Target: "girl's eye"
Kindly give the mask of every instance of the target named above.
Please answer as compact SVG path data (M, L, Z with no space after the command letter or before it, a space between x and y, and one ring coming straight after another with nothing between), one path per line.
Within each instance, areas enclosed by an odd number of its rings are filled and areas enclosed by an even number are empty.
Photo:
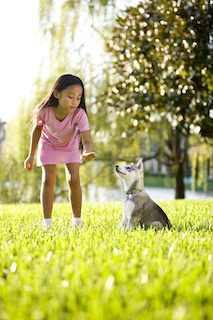
M73 99L75 97L71 96L68 96L68 98ZM81 99L81 98L80 96L79 98L76 99L80 101Z

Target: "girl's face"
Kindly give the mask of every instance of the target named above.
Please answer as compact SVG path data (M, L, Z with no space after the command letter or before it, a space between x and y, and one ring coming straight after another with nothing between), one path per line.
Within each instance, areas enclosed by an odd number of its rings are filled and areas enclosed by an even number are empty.
M79 85L72 85L68 87L60 92L59 93L56 89L54 92L54 96L58 99L58 106L57 108L61 113L66 114L73 112L76 108L77 109L80 103L83 92L83 88Z

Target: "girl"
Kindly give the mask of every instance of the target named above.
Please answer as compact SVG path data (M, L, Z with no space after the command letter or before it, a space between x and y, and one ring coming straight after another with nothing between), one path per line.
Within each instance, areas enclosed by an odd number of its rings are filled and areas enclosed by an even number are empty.
M54 188L56 177L56 164L65 164L66 175L69 191L69 198L73 215L73 226L81 225L81 213L82 195L79 174L79 164L84 160L86 161L94 159L97 155L93 151L93 145L90 133L88 120L86 112L84 89L83 82L77 77L69 74L65 74L58 78L47 95L38 105L35 110L35 123L32 131L29 155L24 163L25 169L29 171L33 170L33 165L37 148L38 146L37 159L37 165L42 167L41 203L44 222L44 227L49 228L52 223L51 217L54 198ZM83 152L81 155L81 144L83 144Z

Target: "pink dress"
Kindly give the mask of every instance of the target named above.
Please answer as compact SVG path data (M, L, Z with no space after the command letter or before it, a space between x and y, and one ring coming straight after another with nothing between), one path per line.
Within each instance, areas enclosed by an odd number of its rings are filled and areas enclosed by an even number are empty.
M89 130L89 125L88 118L85 111L81 107L68 114L68 116L62 121L57 120L54 113L53 107L45 107L40 110L36 120L37 125L43 125L41 135L38 146L37 157L37 165L40 166L54 164L64 164L77 162L78 163L83 163L80 159L81 151L79 148L80 136L79 132L85 131Z

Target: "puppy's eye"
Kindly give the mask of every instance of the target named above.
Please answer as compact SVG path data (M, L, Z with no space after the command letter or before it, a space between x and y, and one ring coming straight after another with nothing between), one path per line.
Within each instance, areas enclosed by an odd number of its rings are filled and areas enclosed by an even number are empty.
M132 167L128 166L125 168L129 171L132 169L130 168Z

